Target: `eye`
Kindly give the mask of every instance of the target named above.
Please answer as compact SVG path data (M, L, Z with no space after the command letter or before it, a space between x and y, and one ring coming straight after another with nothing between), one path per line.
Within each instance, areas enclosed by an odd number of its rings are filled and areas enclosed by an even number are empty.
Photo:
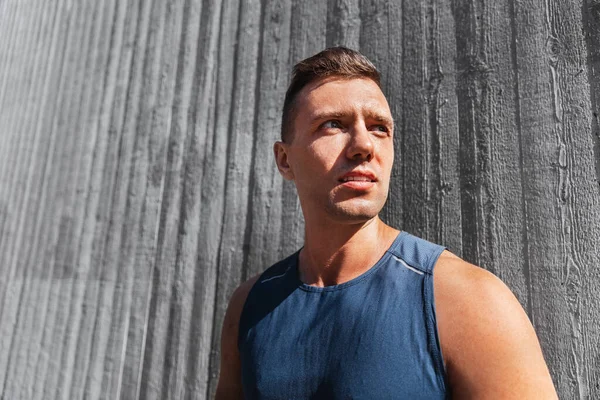
M335 120L331 120L324 122L321 126L321 128L328 129L340 129L342 128L342 124L339 121Z
M391 131L391 130L388 126L384 125L372 125L369 130L372 131L379 133L389 134Z

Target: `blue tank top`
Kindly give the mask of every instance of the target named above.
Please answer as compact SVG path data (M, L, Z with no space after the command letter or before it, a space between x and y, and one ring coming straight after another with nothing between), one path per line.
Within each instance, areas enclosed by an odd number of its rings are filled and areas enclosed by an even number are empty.
M324 287L307 286L298 277L298 252L267 269L257 281L249 293L240 318L238 345L240 353L244 394L247 399L446 399L445 371L437 331L433 291L433 267L444 248L402 231L381 259L365 273L342 284Z

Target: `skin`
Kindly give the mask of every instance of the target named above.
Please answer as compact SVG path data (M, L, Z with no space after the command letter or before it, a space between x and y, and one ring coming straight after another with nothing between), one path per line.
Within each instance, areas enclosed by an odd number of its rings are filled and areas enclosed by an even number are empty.
M321 287L343 283L364 273L385 253L399 232L379 219L378 214L386 201L394 155L393 142L394 126L388 103L376 83L368 79L345 79L335 77L313 81L298 93L292 139L289 143L277 142L273 147L279 171L284 178L295 183L305 219L305 243L299 258L300 279L305 283ZM537 338L530 321L517 300L504 283L487 271L466 262L448 251L443 251L434 269L434 294L439 335L451 393L454 398L557 399L556 393ZM255 276L238 287L232 296L225 318L222 333L221 369L216 399L242 399L240 359L237 347L238 324L242 308L249 291L259 277ZM376 181L370 184L344 183L339 179L351 171L368 171Z

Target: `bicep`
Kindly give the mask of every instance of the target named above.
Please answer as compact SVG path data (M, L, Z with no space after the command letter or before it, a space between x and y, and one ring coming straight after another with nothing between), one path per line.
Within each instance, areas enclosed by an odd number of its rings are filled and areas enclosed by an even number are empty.
M237 335L238 329L236 319L230 303L224 321L221 336L221 350L219 379L216 394L216 400L243 399L243 394L241 380L241 370L239 354L237 346Z
M216 400L243 399L243 394L241 372L241 365L238 347L238 342L239 322L242 310L250 289L259 277L256 276L241 285L233 294L229 303L224 320L221 333L221 350L219 379L216 392Z
M442 273L446 280L436 285L436 306L438 313L438 324L443 351L446 356L448 379L454 396L461 398L497 397L506 398L556 398L556 394L535 332L526 314L518 301L509 289L497 278L485 270L469 265L455 265L452 272L454 276L449 277Z

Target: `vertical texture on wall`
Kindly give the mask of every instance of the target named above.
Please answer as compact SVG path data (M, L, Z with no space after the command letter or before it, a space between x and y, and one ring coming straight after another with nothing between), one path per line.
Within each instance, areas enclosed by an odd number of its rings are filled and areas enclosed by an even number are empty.
M494 272L513 290L534 324L560 398L587 399L600 398L600 292L600 83L600 3L596 0L430 0L381 3L373 0L291 0L67 1L5 0L0 5L0 391L6 399L166 399L213 398L218 380L221 327L229 297L239 284L302 246L304 224L294 184L281 179L273 161L272 143L279 139L281 107L292 64L328 46L344 45L360 50L378 66L395 121L396 156L390 193L381 217L396 227L444 245L467 260Z
M583 1L581 10L584 22L584 26L583 33L586 37L586 41L588 49L587 68L582 68L582 73L587 73L591 91L592 119L592 128L594 147L594 154L596 170L596 176L600 178L600 70L600 24L600 1L594 0ZM592 372L600 370L600 362L597 358L596 361L590 361L593 368L590 368L589 381L590 394L596 393L600 385L600 374ZM584 343L588 349L596 343L598 343L598 339L593 336L588 334ZM593 285L593 281L586 281L589 291L594 292ZM597 254L600 250L600 244L596 241L593 251ZM582 307L587 307L588 300L584 299ZM598 183L600 186L600 179Z

